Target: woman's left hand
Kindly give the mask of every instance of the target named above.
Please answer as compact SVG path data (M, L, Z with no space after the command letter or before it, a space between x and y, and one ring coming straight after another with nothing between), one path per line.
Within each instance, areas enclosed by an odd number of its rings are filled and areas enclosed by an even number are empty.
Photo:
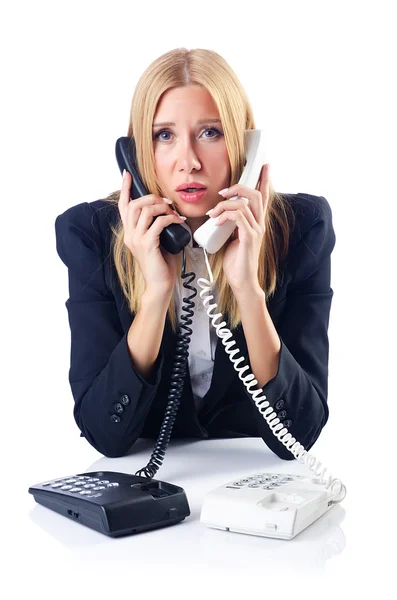
M258 288L258 262L260 250L265 230L265 218L269 197L269 165L265 164L262 168L260 178L259 191L239 184L231 186L221 195L227 198L237 195L241 197L236 200L227 200L219 202L210 214L211 219L219 215L218 226L228 220L236 221L237 226L233 233L234 239L228 246L223 259L223 269L226 279L235 293Z

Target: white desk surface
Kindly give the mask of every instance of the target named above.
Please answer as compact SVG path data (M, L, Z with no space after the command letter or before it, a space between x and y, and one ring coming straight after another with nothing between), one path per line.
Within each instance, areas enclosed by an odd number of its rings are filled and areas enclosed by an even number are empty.
M359 486L354 475L336 472L329 441L319 442L310 451L327 466L333 477L339 477L348 489L345 499L291 541L279 540L211 529L200 523L199 518L204 494L228 480L261 471L310 474L308 469L296 460L283 461L271 452L260 438L219 439L215 440L171 440L163 463L155 477L182 486L187 494L191 515L179 524L133 536L110 538L37 504L27 488L37 483L76 473L106 470L134 473L148 463L155 440L140 439L127 457L109 459L97 453L75 429L68 442L62 435L53 449L43 439L26 453L24 469L12 486L19 490L8 512L2 546L11 548L6 576L10 577L14 590L26 585L26 577L33 589L40 590L40 598L64 598L106 597L114 591L132 591L137 584L140 591L162 584L171 593L178 581L180 593L188 589L220 591L238 592L273 590L290 590L294 597L309 597L306 583L320 579L331 597L340 590L342 578L352 584L363 574L359 566L369 559L375 574L379 531L369 526L367 507L358 500L354 503L354 510L347 511ZM335 453L335 463L342 468L343 463ZM347 542L346 530L351 532L350 545Z

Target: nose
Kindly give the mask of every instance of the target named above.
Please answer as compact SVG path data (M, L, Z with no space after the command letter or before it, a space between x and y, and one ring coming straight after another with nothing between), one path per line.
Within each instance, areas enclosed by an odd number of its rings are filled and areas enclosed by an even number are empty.
M179 144L177 148L177 163L178 169L183 171L190 172L193 168L197 170L200 168L201 164L191 141L187 140Z

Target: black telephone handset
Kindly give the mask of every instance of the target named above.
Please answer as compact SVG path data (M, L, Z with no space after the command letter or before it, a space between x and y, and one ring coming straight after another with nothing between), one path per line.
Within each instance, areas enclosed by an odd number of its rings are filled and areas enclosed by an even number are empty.
M133 137L120 137L116 143L116 159L122 175L124 168L132 175L132 184L129 197L133 200L149 194L142 182L137 166L135 141ZM189 231L177 223L173 223L164 228L160 235L160 244L163 249L172 254L179 254L184 247L188 244L191 238Z

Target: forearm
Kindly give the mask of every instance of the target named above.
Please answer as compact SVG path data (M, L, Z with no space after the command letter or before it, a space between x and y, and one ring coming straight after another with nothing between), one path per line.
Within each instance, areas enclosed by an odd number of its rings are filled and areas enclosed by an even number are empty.
M242 325L247 345L251 367L260 388L261 388L277 374L280 351L281 346L279 336L268 311L266 304L266 297L264 292L259 286L252 288L247 288L241 293L234 292L240 311Z
M145 291L142 297L140 307L130 327L127 337L127 342L130 355L136 369L146 381L151 380L152 370L158 356L164 331L165 322L170 296Z

